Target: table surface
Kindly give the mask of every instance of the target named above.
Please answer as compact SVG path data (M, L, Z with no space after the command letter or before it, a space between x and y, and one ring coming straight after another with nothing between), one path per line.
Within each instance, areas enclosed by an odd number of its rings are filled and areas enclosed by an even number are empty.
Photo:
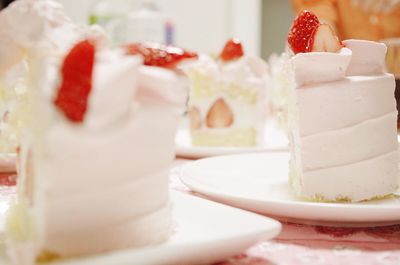
M213 265L296 265L342 265L358 264L367 265L400 265L400 224L382 227L354 228L329 227L306 225L286 222L282 222L283 227L279 236L272 240L259 243L229 259ZM171 170L171 189L198 196L200 196L192 192L179 181L178 174L181 166L186 163L190 162L190 160L180 159L176 159ZM0 173L0 186L5 185L15 185L15 174L8 174ZM5 191L8 189L0 189L0 191Z

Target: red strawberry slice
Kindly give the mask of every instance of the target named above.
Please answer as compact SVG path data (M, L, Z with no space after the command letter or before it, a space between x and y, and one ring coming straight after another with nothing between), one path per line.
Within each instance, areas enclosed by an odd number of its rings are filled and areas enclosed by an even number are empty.
M343 46L343 45L339 40L331 26L327 24L321 24L317 29L314 36L314 40L311 51L314 52L336 52L340 50Z
M234 120L234 115L231 109L224 99L220 98L216 100L209 110L206 117L206 123L207 127L212 128L225 128L229 127L233 124Z
M142 55L144 58L144 65L161 67L169 69L175 69L179 63L185 59L194 59L198 57L196 53L184 50L184 49L172 46L169 46L157 43L134 43L126 46L126 51L128 55Z
M70 121L77 123L83 122L87 107L88 97L92 87L92 80L95 52L95 47L89 40L83 40L75 45L70 51L65 58L61 70L61 74L62 82L55 99L54 103L65 115Z
M243 56L244 54L243 48L241 42L237 39L233 38L233 39L228 40L223 49L220 55L219 54L220 59L227 62L227 61L231 61L239 58Z
M312 49L314 41L314 36L318 27L319 27L320 23L317 16L313 13L307 10L303 10L294 21L288 36L288 42L290 47L295 54L300 53L310 52Z

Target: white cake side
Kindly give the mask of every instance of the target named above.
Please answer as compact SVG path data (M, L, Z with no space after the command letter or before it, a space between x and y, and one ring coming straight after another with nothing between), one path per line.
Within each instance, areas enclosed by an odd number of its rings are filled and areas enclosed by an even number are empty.
M291 147L290 182L296 194L301 197L314 200L325 201L360 201L388 195L394 192L398 186L398 171L397 167L398 157L397 129L396 127L397 113L394 95L394 76L385 73L378 67L385 55L385 51L380 44L360 41L346 41L346 47L339 53L320 53L298 54L292 60L295 82L290 96L289 119ZM368 57L369 53L380 60L373 66L364 66L365 74L348 69L359 65L358 59ZM324 81L321 77L326 65L333 73ZM308 69L305 63L312 56L314 66ZM345 58L344 49L351 49L350 61ZM346 76L338 73L354 73L358 76ZM352 57L353 49L358 56ZM342 66L335 68L331 63ZM302 71L302 75L296 74L296 71ZM300 70L299 65L306 68Z
M390 113L396 110L395 100L392 94L394 87L394 77L390 74L379 74L381 75L361 76L348 76L332 82L326 82L303 86L295 91L297 100L301 108L299 109L300 135L306 136L330 130L337 130L356 125L369 119L374 119Z

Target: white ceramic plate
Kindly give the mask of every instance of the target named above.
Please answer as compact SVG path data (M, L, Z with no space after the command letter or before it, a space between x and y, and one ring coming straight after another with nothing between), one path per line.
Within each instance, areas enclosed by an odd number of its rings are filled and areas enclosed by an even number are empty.
M178 129L175 141L176 151L176 155L180 157L192 158L196 159L212 156L226 155L229 154L248 153L274 151L288 151L288 140L286 134L282 131L278 129L276 124L272 123L266 124L264 134L264 142L260 146L250 147L218 147L196 146L192 146L190 132L188 128L188 124L187 119L184 119L179 129Z
M144 248L124 250L96 256L67 261L50 263L54 265L129 265L135 264L146 265L151 265L206 264L224 259L233 255L238 254L259 241L267 240L275 236L280 232L281 226L279 222L262 216L192 196L177 192L172 192L172 200L174 207L173 214L177 225L176 230L172 237L165 243L158 245ZM4 216L4 209L0 207L1 212ZM0 258L0 264L4 264Z
M180 178L192 190L203 194L217 201L245 209L277 217L281 219L304 223L347 226L357 226L384 225L394 223L400 223L400 197L360 203L322 203L303 201L291 194L288 185L288 165L289 153L282 152L278 153L247 154L224 156L203 159L188 164L183 167Z

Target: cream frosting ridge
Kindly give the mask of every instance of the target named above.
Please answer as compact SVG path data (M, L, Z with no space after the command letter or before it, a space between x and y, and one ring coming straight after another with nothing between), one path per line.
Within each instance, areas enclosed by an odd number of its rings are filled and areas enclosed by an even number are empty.
M344 41L345 47L338 53L313 53L298 54L292 58L293 73L295 82L294 87L291 91L289 110L289 125L291 129L291 183L297 194L304 197L321 200L335 200L358 201L386 195L395 191L398 185L398 174L397 170L398 150L396 125L397 113L394 92L395 83L393 75L384 73L383 65L386 48L383 44L359 40Z
M376 75L383 74L385 70L385 59L387 48L385 44L371 41L363 40L346 40L342 43L352 51L352 56L349 67L348 66L346 76L369 75Z
M152 78L161 80L152 84L141 82L141 60L135 57L126 57L116 59L103 58L110 55L99 54L94 73L94 85L87 115L87 122L80 126L73 125L56 113L50 117L43 141L37 143L43 151L42 164L37 170L40 177L46 184L43 203L45 217L43 249L64 256L70 256L97 253L109 250L153 244L165 240L170 234L171 214L168 191L168 175L170 163L174 157L174 138L180 115L183 113L187 92L182 94L182 86L176 86L174 94L172 83L177 79L169 80L156 72L152 73ZM102 105L106 109L115 108L111 114L101 110ZM170 89L170 98L164 97L165 88ZM152 91L144 96L142 91ZM115 89L122 90L117 93ZM163 135L158 135L161 130Z

